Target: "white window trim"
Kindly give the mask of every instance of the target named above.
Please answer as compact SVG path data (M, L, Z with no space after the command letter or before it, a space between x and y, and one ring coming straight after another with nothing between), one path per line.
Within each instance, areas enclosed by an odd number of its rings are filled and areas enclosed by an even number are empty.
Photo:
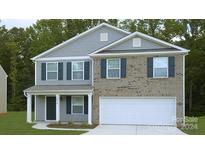
M71 96L71 115L84 115L84 96ZM83 97L83 101L82 105L83 109L82 108L82 113L73 113L73 105L74 107L73 98L76 97Z
M58 62L46 62L46 81L57 81L58 80ZM47 74L48 74L48 72L54 72L54 71L49 71L47 70L48 67L47 66L48 64L55 63L57 65L57 78L56 79L48 79L48 75ZM55 72L56 72L56 71Z
M72 72L71 79L74 80L84 80L84 61L73 61L71 62L72 66L71 65ZM73 76L73 72L75 72L73 69L73 64L75 63L79 63L77 62L82 62L83 64L83 78L81 79L74 79Z
M169 76L169 61L168 57L153 57L153 78L168 78ZM155 71L154 73L155 69L154 64L154 59L157 58L167 58L167 76L165 77L161 77L155 76ZM165 68L163 67L157 67L160 68Z
M107 42L108 40L108 33L107 32L104 32L100 33L100 41L103 42ZM107 39L105 40L102 39L102 35L106 35Z
M141 47L141 38L137 38L133 38L133 46L134 48L138 48ZM136 46L135 41L137 39L139 42L138 46L137 44Z
M121 77L121 59L119 58L108 58L110 59L106 59L106 78L109 79L120 79ZM109 77L108 74L108 68L109 70L108 65L108 61L113 59L118 59L119 61L119 68L111 68L114 69L119 69L119 77Z

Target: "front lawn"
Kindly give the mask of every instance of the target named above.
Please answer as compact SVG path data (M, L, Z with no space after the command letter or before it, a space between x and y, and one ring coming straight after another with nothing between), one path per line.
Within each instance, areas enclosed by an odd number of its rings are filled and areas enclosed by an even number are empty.
M187 134L192 135L205 135L205 116L200 116L202 117L193 117L195 118L190 117L186 117L186 124L185 128L181 128L181 130Z
M30 124L26 123L26 112L9 112L5 114L0 114L0 135L77 135L87 132L85 131L70 131L52 130L41 130L33 129L32 126L34 124Z

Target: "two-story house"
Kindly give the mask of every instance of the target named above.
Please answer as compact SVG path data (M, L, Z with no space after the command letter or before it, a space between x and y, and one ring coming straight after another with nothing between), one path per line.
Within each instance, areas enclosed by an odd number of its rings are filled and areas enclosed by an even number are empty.
M84 122L100 124L132 124L155 125L174 125L184 123L185 111L184 93L185 87L184 81L185 75L185 56L188 52L188 50L180 47L138 32L131 33L105 23L101 24L82 33L32 58L35 64L35 85L23 91L27 97L27 122L32 122L32 95L35 99L35 121L64 122Z

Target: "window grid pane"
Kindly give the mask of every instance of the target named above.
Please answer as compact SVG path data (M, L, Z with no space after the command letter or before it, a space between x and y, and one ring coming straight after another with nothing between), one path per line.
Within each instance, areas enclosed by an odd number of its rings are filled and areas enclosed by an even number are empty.
M155 68L154 71L155 74L153 75L156 77L167 77L168 75L168 73L167 68Z
M50 80L54 79L52 80L57 79L57 72L47 72L47 79L52 79Z
M73 71L73 79L82 79L83 81L83 71Z
M158 58L154 58L154 68L168 68L168 58L166 57L156 57Z
M50 72L57 72L57 63L47 63L47 71Z
M111 78L119 78L119 71L121 70L117 69L108 69L108 77Z
M81 106L73 106L73 113L83 113L83 107Z
M120 64L119 59L108 59L108 70L109 68L112 69L119 69L120 68Z
M83 62L73 62L73 68L72 66L73 71L83 71Z

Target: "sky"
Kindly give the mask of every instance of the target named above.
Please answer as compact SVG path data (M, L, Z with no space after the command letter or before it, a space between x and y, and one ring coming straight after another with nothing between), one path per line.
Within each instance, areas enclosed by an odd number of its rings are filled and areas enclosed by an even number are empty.
M0 19L1 20L0 25L0 26L5 25L7 29L10 29L14 27L18 27L18 28L20 27L25 28L30 26L36 22L38 20L36 19Z

